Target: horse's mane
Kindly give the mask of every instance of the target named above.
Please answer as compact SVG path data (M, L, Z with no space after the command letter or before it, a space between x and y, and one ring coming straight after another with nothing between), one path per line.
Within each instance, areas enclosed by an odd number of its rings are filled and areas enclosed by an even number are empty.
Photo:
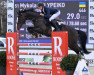
M30 9L19 10L20 13L23 13L31 11L33 12L34 10L34 8L28 8Z
M28 8L30 9L19 10L19 13L23 13L30 12L40 13L42 11L40 9L36 8Z
M28 8L30 9L19 10L18 14L21 15L23 13L30 14L28 15L32 14L30 15L34 14L32 15L38 17L41 11L40 9L34 8Z

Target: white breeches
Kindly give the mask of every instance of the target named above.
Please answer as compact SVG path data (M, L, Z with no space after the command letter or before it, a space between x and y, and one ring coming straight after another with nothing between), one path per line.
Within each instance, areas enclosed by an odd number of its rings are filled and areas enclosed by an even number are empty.
M61 12L59 10L58 12L52 15L49 19L49 21L51 21L55 19L59 16Z

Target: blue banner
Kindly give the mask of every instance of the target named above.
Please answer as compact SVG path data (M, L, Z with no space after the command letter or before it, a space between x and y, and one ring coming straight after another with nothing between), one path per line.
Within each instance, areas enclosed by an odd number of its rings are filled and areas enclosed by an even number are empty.
M21 39L20 38L19 43L51 43L51 39Z

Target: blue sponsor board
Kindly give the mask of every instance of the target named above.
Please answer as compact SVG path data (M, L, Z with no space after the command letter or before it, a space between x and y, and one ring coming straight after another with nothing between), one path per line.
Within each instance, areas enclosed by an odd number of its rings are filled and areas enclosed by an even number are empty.
M88 0L15 0L15 6L14 4L15 8L15 22L14 20L15 24L15 27L16 27L17 10L18 12L21 8L22 11L22 9L26 9L34 7L34 8L36 7L38 2L41 1L47 6L50 7L58 8L61 12L60 16L59 17L63 22L66 26L67 25L71 26L76 29L79 30L81 30L87 33L88 29ZM22 43L51 43L51 38L47 37L43 37L39 36L38 38L34 38L34 37L33 35L28 33L27 28L29 25L32 26L30 22L28 21L27 20L26 24L23 25L19 32L21 34L19 35L20 39L19 42ZM80 8L79 5L80 5L83 4L87 6L84 8ZM15 29L17 28L15 28L13 28Z
M20 38L19 43L51 43L51 39L21 39Z

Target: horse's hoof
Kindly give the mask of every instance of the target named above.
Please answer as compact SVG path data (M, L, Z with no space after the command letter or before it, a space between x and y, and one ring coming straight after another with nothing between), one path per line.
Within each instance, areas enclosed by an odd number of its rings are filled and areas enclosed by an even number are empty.
M90 54L92 52L86 51L88 52L83 52L86 54Z

